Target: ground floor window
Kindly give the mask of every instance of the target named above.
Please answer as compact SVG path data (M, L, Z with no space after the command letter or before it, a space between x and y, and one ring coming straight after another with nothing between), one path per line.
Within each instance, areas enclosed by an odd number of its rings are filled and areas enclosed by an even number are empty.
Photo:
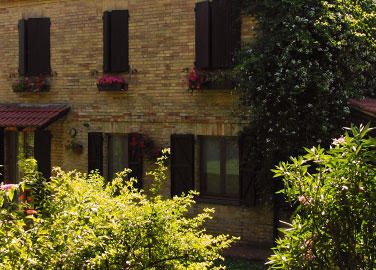
M240 189L239 180L239 149L237 139L236 137L203 136L199 136L200 146L200 191L202 195L217 197L227 197L238 198Z
M108 142L108 179L112 179L115 178L117 172L123 171L124 169L129 167L128 160L128 136L126 135L112 134L107 136Z

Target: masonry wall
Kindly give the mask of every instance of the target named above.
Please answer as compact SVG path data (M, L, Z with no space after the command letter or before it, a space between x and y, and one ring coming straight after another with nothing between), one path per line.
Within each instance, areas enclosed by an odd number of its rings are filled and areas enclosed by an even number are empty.
M237 115L237 97L227 90L188 91L184 79L188 72L182 72L184 68L192 69L195 59L195 21L194 5L196 0L100 0L42 1L0 1L0 103L62 103L71 105L70 113L49 127L53 134L52 149L52 164L67 170L75 169L87 172L87 133L95 131L126 134L143 130L160 146L169 146L170 134L177 133L189 133L197 135L213 135L236 136L242 124ZM41 93L14 93L10 87L18 77L18 19L48 16L51 20L51 63L52 75L48 78L51 84L51 92ZM105 10L128 9L130 14L129 25L129 58L132 72L119 75L129 81L128 92L99 92L95 86L99 77L103 76L103 52L102 15ZM264 207L245 207L214 204L198 204L196 212L204 207L217 208L216 216L208 225L209 231L229 233L243 237L241 243L254 243L268 245L272 244L272 219L270 211ZM84 151L81 156L65 150L64 143L69 137L70 128L75 128L77 132L76 141L84 145ZM245 18L243 24L242 32L243 38L251 38L253 34L253 21ZM167 197L170 193L170 184L166 183L162 191ZM152 179L144 178L144 188L150 186ZM145 161L145 172L154 166L149 162Z

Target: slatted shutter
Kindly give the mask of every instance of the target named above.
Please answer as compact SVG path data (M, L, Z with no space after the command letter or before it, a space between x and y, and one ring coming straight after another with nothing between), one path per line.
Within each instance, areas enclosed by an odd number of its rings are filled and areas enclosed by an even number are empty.
M181 195L182 192L186 193L190 190L194 190L194 136L189 134L172 134L171 137L171 195Z
M88 170L89 174L92 170L99 170L100 175L103 175L103 134L100 132L92 132L88 133Z
M36 159L38 166L38 171L42 173L44 177L48 180L50 178L51 174L51 133L50 131L40 130L36 130L34 134L34 158Z
M27 44L26 43L27 39L27 35L26 20L22 19L20 20L19 21L18 27L19 35L19 75L23 76L26 75L26 68L27 64L26 59Z
M255 205L255 161L253 152L253 142L251 136L243 136L240 140L240 158L239 162L240 186L240 195L241 203L245 205L251 206Z
M104 50L103 59L104 63L103 66L104 72L129 72L129 29L128 31L129 14L128 10L115 10L110 12L108 11L104 12L103 19L103 44Z
M142 150L138 143L136 146L131 146L131 144L133 136L140 136L139 134L135 133L130 133L128 136L128 166L132 171L129 176L130 178L133 177L137 178L137 183L135 187L141 189L143 185L142 181L143 171L143 161Z
M231 67L233 61L232 60L235 50L239 48L240 40L240 10L238 1L230 0L217 0L212 2L212 68L226 68Z
M210 54L211 42L211 29L210 25L211 17L211 6L209 1L200 2L195 4L195 49L196 59L195 66L202 68L209 68L211 64L210 65L211 52Z
M29 75L50 74L50 18L31 18L27 20L27 74Z

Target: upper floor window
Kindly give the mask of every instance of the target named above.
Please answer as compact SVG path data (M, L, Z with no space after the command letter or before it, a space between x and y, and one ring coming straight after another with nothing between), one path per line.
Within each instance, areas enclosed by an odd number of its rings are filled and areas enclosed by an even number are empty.
M125 72L129 71L128 32L128 28L129 14L128 10L114 10L104 12L103 17L103 46L104 50L103 59L103 70L108 73Z
M209 69L224 68L230 68L233 64L233 53L239 48L241 35L241 26L239 1L229 0L213 0L212 2L206 1L196 3L195 10L195 15L196 23L195 27L196 31L196 57L195 66L201 68Z
M18 26L19 28L19 74L21 75L36 76L41 74L44 75L50 74L51 70L50 65L50 18L30 18L28 19L21 19Z

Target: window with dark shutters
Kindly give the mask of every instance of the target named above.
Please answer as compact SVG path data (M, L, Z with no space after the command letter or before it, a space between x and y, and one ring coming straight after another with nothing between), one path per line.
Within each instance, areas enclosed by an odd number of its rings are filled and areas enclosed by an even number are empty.
M181 195L182 192L186 193L190 190L194 190L194 136L190 134L172 134L171 137L171 195Z
M88 171L89 173L94 170L98 170L101 175L103 175L103 134L99 132L92 132L88 133Z
M19 21L19 74L22 75L36 76L41 74L43 75L47 75L51 73L50 62L50 25L51 23L49 18L32 18L28 19L23 19Z
M241 35L240 14L240 6L239 1L229 0L215 0L211 2L205 1L196 3L195 9L196 27L196 59L195 66L201 68L210 68L214 69L219 68L230 68L233 64L233 53L239 48Z
M255 199L255 172L256 170L255 165L255 161L252 140L252 136L242 136L240 139L240 158L239 167L240 177L241 203L245 205L251 206L255 205L256 200Z
M4 180L4 172L5 158L5 154L4 133L4 128L0 127L0 166L0 183L2 182L6 182Z
M129 52L128 35L129 37L128 28L129 14L128 10L115 10L104 12L103 17L103 65L104 72L112 73L121 72L129 72Z
M34 134L34 158L36 159L38 167L38 171L41 172L46 179L49 179L51 175L51 133L50 131L40 130L36 130Z

